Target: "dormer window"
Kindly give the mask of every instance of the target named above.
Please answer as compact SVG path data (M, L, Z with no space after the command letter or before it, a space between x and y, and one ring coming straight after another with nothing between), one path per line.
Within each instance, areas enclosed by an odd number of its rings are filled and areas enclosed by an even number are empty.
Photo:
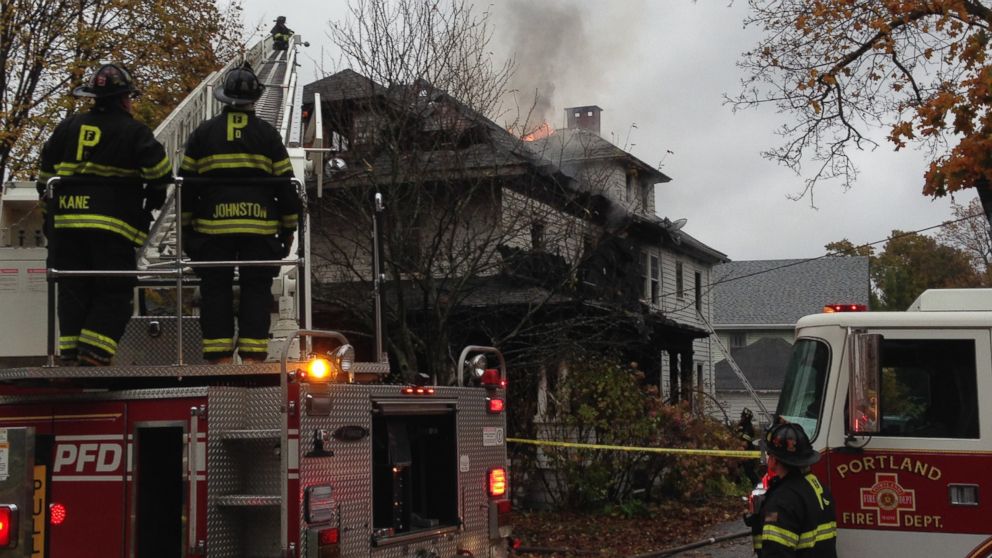
M532 249L536 252L542 252L545 248L545 223L538 221L531 224L531 239Z

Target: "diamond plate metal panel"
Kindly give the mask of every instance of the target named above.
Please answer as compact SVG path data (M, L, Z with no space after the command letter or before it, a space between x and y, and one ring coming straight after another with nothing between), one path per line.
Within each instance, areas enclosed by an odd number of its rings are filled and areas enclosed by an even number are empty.
M144 316L131 318L118 345L119 349L114 361L118 366L132 365L167 365L176 363L177 321L175 316ZM183 351L184 361L190 364L203 364L201 345L202 336L198 317L183 317Z
M317 429L333 430L346 425L362 426L371 432L371 406L368 386L344 385L330 385L332 404L330 416L310 416L303 412L300 425L300 502L307 485L331 485L332 497L339 511L335 519L340 527L342 558L368 558L372 516L371 483L371 443L368 437L355 442L331 441L330 448L335 454L331 457L305 457L313 448L313 432ZM301 556L307 556L305 531L308 525L303 518L304 511L301 505L301 540L304 546ZM304 385L301 399L305 397L308 386Z
M209 557L275 557L279 555L279 492L281 475L279 459L279 440L264 436L244 436L244 431L261 430L271 432L279 423L279 389L275 387L256 388L212 387L208 391L207 494L207 553Z
M319 417L303 416L301 420L301 437L300 499L307 485L328 484L332 486L334 500L341 515L333 520L341 522L342 558L412 558L419 549L436 550L441 558L451 558L459 548L471 551L475 556L495 558L506 556L502 549L490 551L488 535L488 495L486 491L487 475L491 467L507 467L505 440L493 445L484 445L483 428L501 429L505 436L504 415L492 415L487 412L486 391L478 388L438 388L434 398L457 401L457 454L461 464L467 464L468 470L459 473L459 511L465 527L462 532L375 548L370 547L372 512L371 441L370 436L355 442L332 440L330 448L334 451L333 457L309 458L302 456L313 448L312 433L317 428L333 431L340 427L350 425L361 426L371 431L373 400L402 399L398 386L376 385L331 385L331 416ZM305 541L306 524L303 520L301 509L301 541ZM307 556L305 546L300 556Z
M261 363L259 364L224 365L194 365L174 366L170 365L85 367L41 367L0 369L0 381L51 379L99 378L137 378L141 377L154 378L206 377L279 375L281 366L277 363Z

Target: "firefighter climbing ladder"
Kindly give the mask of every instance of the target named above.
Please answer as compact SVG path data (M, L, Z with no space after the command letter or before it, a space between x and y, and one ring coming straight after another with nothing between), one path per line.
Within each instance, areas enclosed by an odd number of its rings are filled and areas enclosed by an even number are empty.
M773 419L771 415L760 399L747 378L736 362L727 348L723 343L713 327L701 312L697 310L697 315L712 339L717 345L735 374L765 418L766 424L771 424Z

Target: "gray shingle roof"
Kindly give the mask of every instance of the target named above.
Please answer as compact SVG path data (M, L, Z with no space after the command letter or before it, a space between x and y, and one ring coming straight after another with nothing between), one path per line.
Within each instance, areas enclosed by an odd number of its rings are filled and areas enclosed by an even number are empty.
M731 350L731 356L744 373L755 390L781 390L792 348L790 343L781 338L768 337L760 339L745 347ZM715 364L715 382L717 391L746 390L726 360L722 360Z
M672 179L660 171L590 130L568 128L559 130L547 137L528 143L528 147L541 157L548 159L558 166L566 170L567 175L578 164L597 159L622 159L634 164L647 176L658 182L668 182Z
M737 261L715 266L712 275L714 282L714 323L716 327L733 325L792 324L805 315L820 313L824 305L835 303L869 304L869 259L863 256L843 257L838 256L809 260L767 260Z

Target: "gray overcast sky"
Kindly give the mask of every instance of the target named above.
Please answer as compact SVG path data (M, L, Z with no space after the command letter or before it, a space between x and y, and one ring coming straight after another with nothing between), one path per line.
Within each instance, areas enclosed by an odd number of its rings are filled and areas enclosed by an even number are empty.
M754 46L757 32L741 28L746 2L672 0L608 2L585 0L500 0L477 8L492 10L495 29L494 49L498 57L513 53L519 67L515 86L532 96L537 87L550 97L555 109L550 122L560 127L564 107L596 104L603 108L603 135L650 164L658 164L673 181L657 186L657 207L661 216L689 219L684 230L735 260L800 258L822 256L825 243L846 238L857 244L885 239L892 229L913 230L935 225L950 217L950 197L934 201L921 195L924 155L911 150L897 153L883 140L875 151L857 154L861 175L853 188L845 193L837 183L823 183L815 190L815 210L808 197L796 202L787 198L801 190L802 180L789 170L762 158L759 153L777 142L774 132L785 120L771 109L733 113L722 101L722 94L735 92L741 75L735 64L740 53ZM268 31L277 15L287 16L287 24L312 45L304 50L302 75L306 84L317 77L320 60L327 72L342 69L337 51L327 36L328 22L347 16L345 0L296 0L280 3L263 0L244 0L246 25ZM955 198L964 205L975 196L968 190Z

